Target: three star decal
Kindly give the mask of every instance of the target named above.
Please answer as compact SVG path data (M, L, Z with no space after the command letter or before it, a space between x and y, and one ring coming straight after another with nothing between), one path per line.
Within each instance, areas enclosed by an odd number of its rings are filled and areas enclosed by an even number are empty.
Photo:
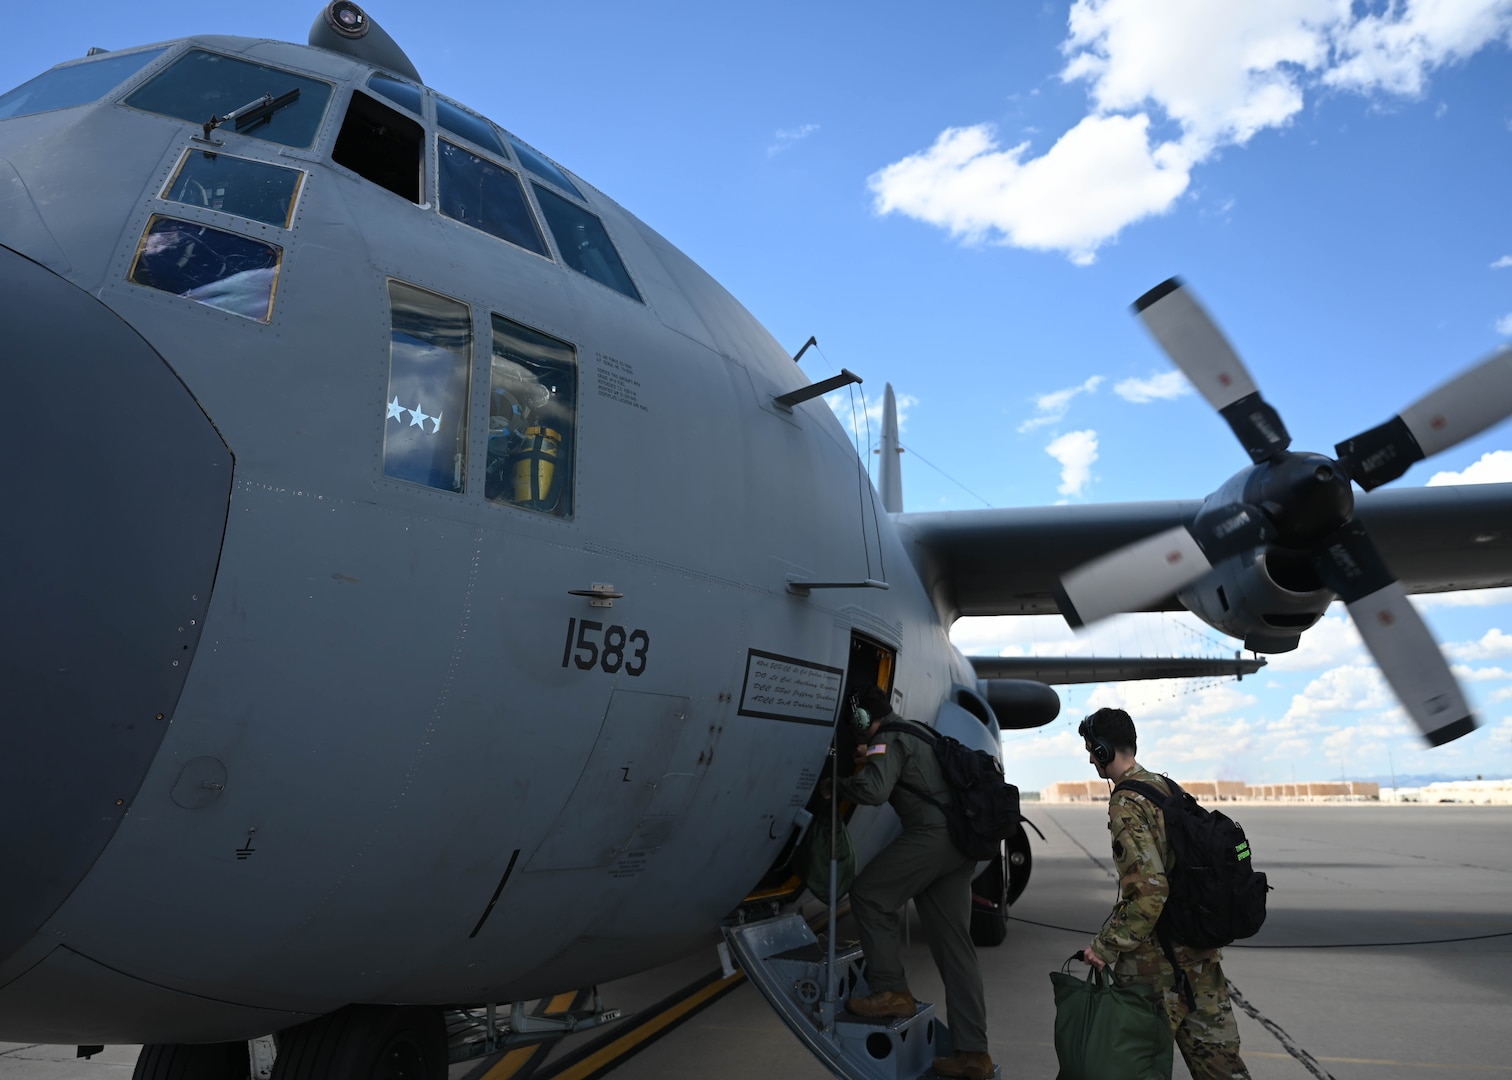
M433 435L437 433L441 425L442 414L431 416L424 413L422 403L417 401L416 406L412 408L400 405L397 395L387 406L387 414L386 419L396 419L403 425L403 414L408 412L410 416L409 426L419 426L425 433L425 422L429 421L434 425L429 433Z

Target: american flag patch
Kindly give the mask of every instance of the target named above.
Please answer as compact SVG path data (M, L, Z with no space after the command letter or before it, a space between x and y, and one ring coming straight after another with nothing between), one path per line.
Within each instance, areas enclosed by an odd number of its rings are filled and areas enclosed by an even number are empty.
M886 744L876 744L871 746L867 750L867 756L882 754L885 754L887 750Z

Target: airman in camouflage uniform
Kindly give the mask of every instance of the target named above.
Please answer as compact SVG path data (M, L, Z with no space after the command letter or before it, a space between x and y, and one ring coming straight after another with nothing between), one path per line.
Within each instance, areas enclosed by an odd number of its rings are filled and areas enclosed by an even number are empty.
M1086 961L1100 968L1112 963L1115 974L1158 989L1176 1042L1194 1080L1249 1080L1250 1075L1239 1054L1240 1039L1218 949L1194 949L1173 942L1173 955L1189 982L1195 1007L1190 1007L1154 931L1169 892L1166 870L1171 858L1161 810L1133 791L1117 791L1110 797L1109 816L1112 850L1119 877L1120 897L1104 927L1084 952ZM1097 774L1115 782L1138 779L1168 793L1167 781L1135 762L1136 736L1132 720L1124 710L1102 708L1086 719L1080 729Z

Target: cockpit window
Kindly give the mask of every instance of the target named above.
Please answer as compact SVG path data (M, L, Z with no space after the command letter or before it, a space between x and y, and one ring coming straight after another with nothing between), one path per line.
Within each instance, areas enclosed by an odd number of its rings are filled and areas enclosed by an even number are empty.
M538 184L533 184L536 195L564 261L568 266L637 301L641 298L599 218Z
M415 203L420 203L424 130L420 124L366 94L354 91L332 154L333 160L372 182Z
M492 318L492 347L489 424L485 493L489 500L566 518L572 517L573 492L572 488L577 372L576 352L572 345L494 314Z
M471 316L467 304L390 279L391 329L391 361L385 421L384 476L447 491L462 493L466 477L466 451L471 343Z
M85 104L100 99L122 82L139 71L165 51L165 46L122 55L113 55L48 71L0 96L0 120Z
M368 85L370 89L418 116L422 115L421 92L419 88L411 84L383 75L375 74L369 78Z
M493 126L486 120L442 98L436 97L437 120L440 127L502 157L507 155Z
M190 149L185 154L163 197L167 200L210 209L283 228L289 228L297 195L304 175L302 171L214 152Z
M146 228L129 275L131 282L166 292L264 323L270 318L281 259L281 249L275 245L189 221L154 215Z
M319 131L331 94L330 84L270 67L201 50L191 50L127 97L126 105L201 125L270 96L277 101L297 88L299 95L247 124L237 124L233 130L286 146L310 147Z
M511 137L509 141L523 166L534 175L554 184L581 200L582 195L561 170L525 144Z
M546 255L545 245L516 174L441 138L439 142L439 199L441 212L445 215L541 255Z

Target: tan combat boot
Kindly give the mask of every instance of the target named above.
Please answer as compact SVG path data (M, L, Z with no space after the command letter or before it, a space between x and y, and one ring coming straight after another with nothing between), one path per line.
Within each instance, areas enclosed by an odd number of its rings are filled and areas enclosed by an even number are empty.
M846 1004L847 1010L855 1015L872 1018L912 1018L917 1010L917 1002L909 991L881 991L866 997L851 997Z
M994 1063L987 1052L961 1052L949 1057L934 1058L933 1070L937 1075L955 1080L991 1080L994 1074Z

